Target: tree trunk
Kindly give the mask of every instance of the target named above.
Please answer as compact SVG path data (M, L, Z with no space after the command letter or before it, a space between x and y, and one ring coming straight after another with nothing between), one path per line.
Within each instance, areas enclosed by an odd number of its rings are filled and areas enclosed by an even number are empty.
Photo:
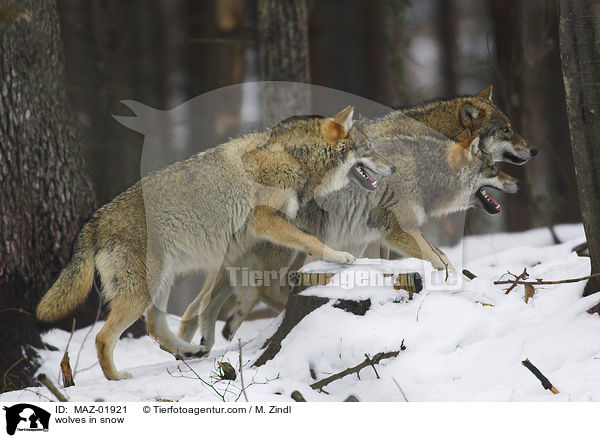
M0 217L2 221L0 229L0 344L3 350L0 359L0 390L4 391L33 384L33 376L37 366L35 353L31 348L42 346L34 313L40 297L49 287L69 257L72 241L80 227L93 208L94 196L84 166L79 140L67 103L64 82L64 61L55 2L51 0L32 0L19 2L29 13L31 21L20 20L8 23L0 37L0 182Z
M443 96L455 96L457 93L458 75L457 71L458 55L457 41L458 35L457 17L455 0L438 0L436 7L437 14L436 18L437 22L437 35L441 52L440 66L440 70L443 87L442 85Z
M310 83L307 13L306 0L298 0L281 1L276 0L258 0L258 37L260 68L260 78L264 81L284 81ZM282 114L308 114L310 110L310 96L290 88L288 92L282 94L267 86L263 90L263 116L267 123L280 119Z
M506 112L513 122L515 130L527 138L526 130L528 125L527 110L530 103L530 91L527 85L528 65L525 61L524 50L524 39L525 7L522 0L492 0L491 7L496 53L496 60L494 97L495 103ZM519 179L523 184L519 193L506 198L504 203L507 207L503 210L506 229L510 231L519 231L531 228L534 210L532 208L531 184L527 177L527 168L514 166L510 168L509 173Z
M600 36L600 5L596 2L584 0L560 0L560 41L564 83L566 95L572 149L575 165L580 204L591 260L592 273L600 272L600 96L600 89L598 82L600 75L600 47L598 43ZM588 295L600 290L600 280L596 278L588 281L584 294Z

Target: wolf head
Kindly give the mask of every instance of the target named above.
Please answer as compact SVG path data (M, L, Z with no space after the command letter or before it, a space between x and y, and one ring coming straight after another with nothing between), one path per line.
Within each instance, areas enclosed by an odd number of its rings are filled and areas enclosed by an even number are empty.
M493 161L504 161L520 165L537 155L538 149L525 139L514 132L509 119L499 108L492 104L492 86L488 87L474 97L458 98L461 100L458 112L458 118L463 129L468 129L475 135L480 136L480 149L491 156Z
M477 207L481 208L487 213L491 215L501 214L501 207L499 202L491 195L487 192L486 188L494 188L507 193L516 193L522 184L515 178L499 170L494 163L489 157L484 157L480 170L477 176L476 188L470 200L470 207Z
M368 191L377 190L377 181L372 177L371 172L384 176L389 176L395 171L395 167L387 160L373 150L366 136L357 128L353 126L353 116L354 108L349 106L345 108L333 117L309 116L295 116L285 120L274 127L271 132L271 139L282 144L306 169L310 184L315 186L315 195L322 195L340 189L351 181Z

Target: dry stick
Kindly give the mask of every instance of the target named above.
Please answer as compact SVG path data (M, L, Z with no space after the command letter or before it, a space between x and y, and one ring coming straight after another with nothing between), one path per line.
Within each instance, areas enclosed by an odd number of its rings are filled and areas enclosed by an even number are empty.
M377 378L378 379L380 379L380 377L376 369L375 365L371 360L371 359L368 354L365 354L366 360L370 362L370 364L372 367L374 371Z
M37 376L37 380L45 386L46 386L49 391L61 402L67 402L69 401L48 378L45 374L40 374Z
M297 402L306 402L306 400L303 396L299 391L296 390L291 393L291 398Z
M241 390L244 396L245 401L248 402L248 398L246 393L243 379L242 366L242 353L241 338L238 338L239 358L239 370L241 386Z
M404 392L400 386L399 384L393 376L392 379L394 383L402 395L405 401L405 402L409 402L409 401L406 396Z
M525 367L533 373L540 381L544 389L548 389L554 394L558 394L559 392L543 374L527 359L521 362Z
M513 284L517 285L521 284L523 285L527 284L535 286L536 285L549 285L569 283L573 283L582 281L600 276L600 273L596 273L591 275L577 278L560 280L550 281L544 281L540 279L536 281L519 281L515 280L495 281L494 285Z
M519 275L512 281L512 285L506 290L505 294L507 294L511 291L516 287L518 283L517 282L521 280L526 279L528 278L528 274L526 270L526 268L524 268L523 272Z
M314 383L310 385L311 389L320 390L327 385L348 375L352 374L357 373L364 368L369 366L373 366L373 364L378 364L381 360L398 356L399 351L394 351L390 352L384 353L379 353L374 356L371 360L366 360L352 368L347 368L347 369Z

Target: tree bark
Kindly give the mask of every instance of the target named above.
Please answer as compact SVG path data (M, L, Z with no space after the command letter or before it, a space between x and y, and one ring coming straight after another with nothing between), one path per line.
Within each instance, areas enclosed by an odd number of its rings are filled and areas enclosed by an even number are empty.
M94 197L84 165L78 136L68 107L64 83L64 60L55 1L50 0L31 0L19 2L32 16L29 22L22 20L8 23L0 37L0 183L2 187L0 194L0 246L0 343L2 350L0 357L0 392L33 384L33 375L37 366L35 353L31 347L42 347L38 325L35 319L35 309L40 298L67 261L73 239L94 205Z
M282 81L310 83L308 40L307 8L305 0L291 0L287 1L271 0L259 0L257 5L258 13L258 37L260 68L260 78L264 81ZM279 93L267 85L263 89L263 118L268 122L280 119L281 114L308 114L310 110L310 96L305 94L290 87L289 92Z
M560 44L571 140L581 211L591 259L592 273L600 272L600 90L598 83L600 74L600 4L585 0L560 0ZM600 290L600 279L589 279L583 295L588 295Z

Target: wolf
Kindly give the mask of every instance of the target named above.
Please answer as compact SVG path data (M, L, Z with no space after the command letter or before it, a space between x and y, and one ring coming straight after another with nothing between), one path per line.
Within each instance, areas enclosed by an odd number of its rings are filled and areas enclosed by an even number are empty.
M432 100L428 102L408 107L401 107L397 109L406 115L453 140L467 128L473 134L479 135L481 139L480 146L481 151L489 155L494 162L502 161L518 165L522 165L538 154L538 148L515 132L509 119L497 106L492 103L493 87L491 85L476 95Z
M211 273L248 251L261 239L339 263L352 263L355 257L348 252L336 251L295 226L291 221L299 208L315 196L325 196L353 181L364 191L376 191L377 183L370 172L389 177L394 171L393 166L373 150L358 129L353 127L353 107L347 107L333 117L293 117L278 124L269 131L248 134L150 174L95 212L81 230L75 242L72 258L38 305L37 316L40 321L55 321L65 316L84 300L91 287L95 269L99 272L104 296L110 303L110 311L106 323L95 338L100 365L107 379L116 380L132 377L129 373L117 371L112 352L121 333L147 310L147 330L168 351L179 356L196 354L204 351L204 347L184 342L168 330L164 312L173 280L178 275L200 269Z
M473 207L483 208L488 214L498 214L501 210L500 204L486 191L485 185L514 194L521 185L518 181L495 167L492 162L503 161L521 165L538 154L537 148L514 132L509 119L492 101L493 86L490 86L476 95L439 100L393 111L381 119L361 121L362 129L376 146L400 169L388 184L393 190L395 198L400 206L395 208L395 217L387 213L388 223L382 223L380 229L368 226L369 217L382 208L378 200L349 187L325 199L311 201L297 213L296 222L325 241L360 255L368 244L381 238L384 245L408 256L427 260L437 269L451 269L452 265L442 251L429 242L418 228L430 218ZM214 323L222 305L232 292L236 294L236 303L223 330L224 337L230 340L260 298L277 313L285 307L288 295L276 284L233 290L223 275L213 289L204 285L196 299L185 312L179 331L179 336L190 342L201 322L202 343L209 348L214 341ZM263 272L279 271L286 267L293 272L303 264L305 257L292 252L268 243L259 243L250 254L237 262L236 266L252 267ZM474 152L467 155L464 144L459 148L450 139L478 142ZM476 156L482 157L481 166L471 165L470 173L460 168L462 162ZM196 314L201 298L212 294L209 303L200 316ZM460 138L467 133L477 136L477 140ZM472 176L451 183L459 174Z

